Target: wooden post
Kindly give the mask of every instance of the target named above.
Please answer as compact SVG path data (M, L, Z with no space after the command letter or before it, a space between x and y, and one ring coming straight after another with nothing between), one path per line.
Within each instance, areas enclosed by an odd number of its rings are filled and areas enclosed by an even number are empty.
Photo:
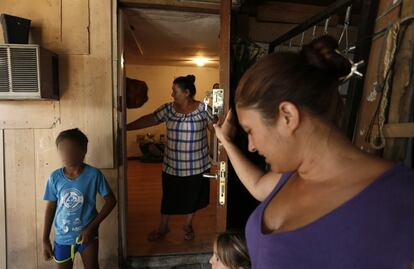
M220 75L220 88L224 89L225 111L226 113L229 109L230 87L230 46L231 34L230 30L231 24L231 10L232 0L221 0L220 17L220 65L219 69ZM216 231L221 232L225 231L226 227L227 219L227 198L226 199L226 206L217 206L217 214ZM219 161L223 161L226 162L227 172L228 175L228 168L227 155L223 147L219 147ZM225 192L227 197L227 182L226 183L226 188ZM217 184L219 189L221 184ZM218 188L218 194L221 192Z
M414 36L414 24L410 23L405 29L401 25L400 34L400 47L395 60L393 75L392 91L390 97L390 104L388 118L388 123L394 123L409 122L412 111L414 86L413 58L414 54L413 46ZM384 158L396 161L401 161L405 159L408 142L408 138L391 138L386 140L386 145L384 151ZM414 14L414 2L411 0L403 0L402 2L401 19Z

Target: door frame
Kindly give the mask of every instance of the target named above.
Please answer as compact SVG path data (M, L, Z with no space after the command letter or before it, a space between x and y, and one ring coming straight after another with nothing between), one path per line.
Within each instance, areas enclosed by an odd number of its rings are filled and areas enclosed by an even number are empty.
M123 10L119 8L118 1L114 0L113 11L114 21L113 34L113 51L114 57L113 66L116 70L114 72L114 87L115 91L114 96L114 103L116 120L115 123L116 145L116 154L115 159L118 172L118 247L119 264L121 265L125 263L127 259L127 210L128 206L127 177L126 137L126 100L125 95L126 91L125 86L124 49L124 15Z
M127 260L127 203L128 199L127 194L127 172L126 127L125 69L124 66L124 33L125 29L124 24L124 11L119 5L118 1L114 0L114 13L117 17L113 20L116 25L113 28L113 37L116 37L113 42L114 62L114 81L115 95L114 105L116 109L116 136L118 180L119 236L119 260L120 264L125 264ZM224 111L227 112L229 108L230 84L230 33L232 0L222 0L220 7L220 52L219 77L220 88L224 89L224 103L225 107ZM227 199L225 205L221 207L217 201L217 211L216 232L222 232L226 230L227 220ZM219 145L219 161L225 161L228 168L228 160L227 155L223 147ZM225 193L227 197L227 174L226 172ZM217 193L219 193L220 184L217 184ZM223 119L224 115L220 118Z
M229 109L230 103L230 63L231 29L231 16L232 0L222 0L220 7L220 44L219 67L219 84L221 89L224 89L224 115L220 116L220 123L224 120L226 114ZM218 142L218 156L219 162L226 162L226 169L224 189L224 193L226 198L224 206L220 206L217 202L216 221L216 232L220 233L225 231L227 227L227 214L228 170L228 157L222 145ZM217 187L217 193L220 194L221 185L219 180Z

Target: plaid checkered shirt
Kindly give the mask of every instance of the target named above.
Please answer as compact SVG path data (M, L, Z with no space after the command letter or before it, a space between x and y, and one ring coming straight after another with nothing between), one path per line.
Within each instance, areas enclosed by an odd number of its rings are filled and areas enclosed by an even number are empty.
M183 177L195 175L203 173L211 166L209 154L207 130L208 123L216 119L214 118L209 107L206 111L203 103L194 111L188 114L184 114L176 112L172 103L167 103L158 108L154 113L156 120L160 123L165 122L167 131L166 145L164 154L163 171L168 174Z

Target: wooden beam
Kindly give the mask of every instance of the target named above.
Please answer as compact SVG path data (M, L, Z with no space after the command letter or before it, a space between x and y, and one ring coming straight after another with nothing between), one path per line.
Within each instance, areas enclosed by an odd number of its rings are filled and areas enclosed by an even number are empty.
M258 21L253 17L248 18L248 35L250 39L256 42L269 43L273 41L276 37L281 36L288 32L297 26L297 24L280 23L262 22ZM328 27L328 34L332 36L338 40L343 29L335 27ZM349 36L349 40L351 44L355 42L358 31L355 27L350 27L348 32ZM305 32L303 43L306 44L312 40L312 35L313 27ZM323 35L324 31L324 26L317 26L315 30L315 36L317 37ZM297 35L292 38L292 45L300 45L301 41L301 35ZM345 41L341 43L344 45Z
M120 7L127 8L157 9L187 12L205 13L212 14L219 14L220 10L220 1L207 1L203 2L189 1L191 0L186 1L172 0L120 0L119 3Z
M275 37L280 36L294 28L297 24L277 23L265 22L261 22L257 21L254 17L249 17L248 22L248 35L250 39L256 42L269 43L273 41Z
M264 22L274 22L289 23L300 24L307 20L313 16L324 11L326 7L322 6L299 4L295 3L281 2L266 2L257 6L257 20ZM338 22L338 17L336 15L332 16L329 25L336 25Z
M0 268L7 268L7 245L6 238L7 240L6 233L6 209L5 198L6 200L5 193L5 183L4 150L4 130L0 129Z
M271 42L269 46L269 53L273 52L275 47L285 42L290 39L314 26L335 14L343 8L351 4L352 0L337 0L337 1L328 6L324 11L317 14L313 16L304 22L303 22L288 32L278 37Z
M384 124L384 136L387 138L410 138L414 137L414 123L392 123L388 124ZM391 140L387 140L387 146L390 141Z

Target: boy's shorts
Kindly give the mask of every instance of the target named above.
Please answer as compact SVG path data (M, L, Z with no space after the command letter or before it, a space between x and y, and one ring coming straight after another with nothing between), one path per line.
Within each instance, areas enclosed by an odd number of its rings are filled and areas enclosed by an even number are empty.
M75 245L63 245L59 244L56 242L54 242L54 251L53 249L54 254L54 258L55 262L60 263L64 263L68 261L73 261L77 252L82 253L88 245L82 244L77 237ZM93 240L97 240L98 239L97 235Z

